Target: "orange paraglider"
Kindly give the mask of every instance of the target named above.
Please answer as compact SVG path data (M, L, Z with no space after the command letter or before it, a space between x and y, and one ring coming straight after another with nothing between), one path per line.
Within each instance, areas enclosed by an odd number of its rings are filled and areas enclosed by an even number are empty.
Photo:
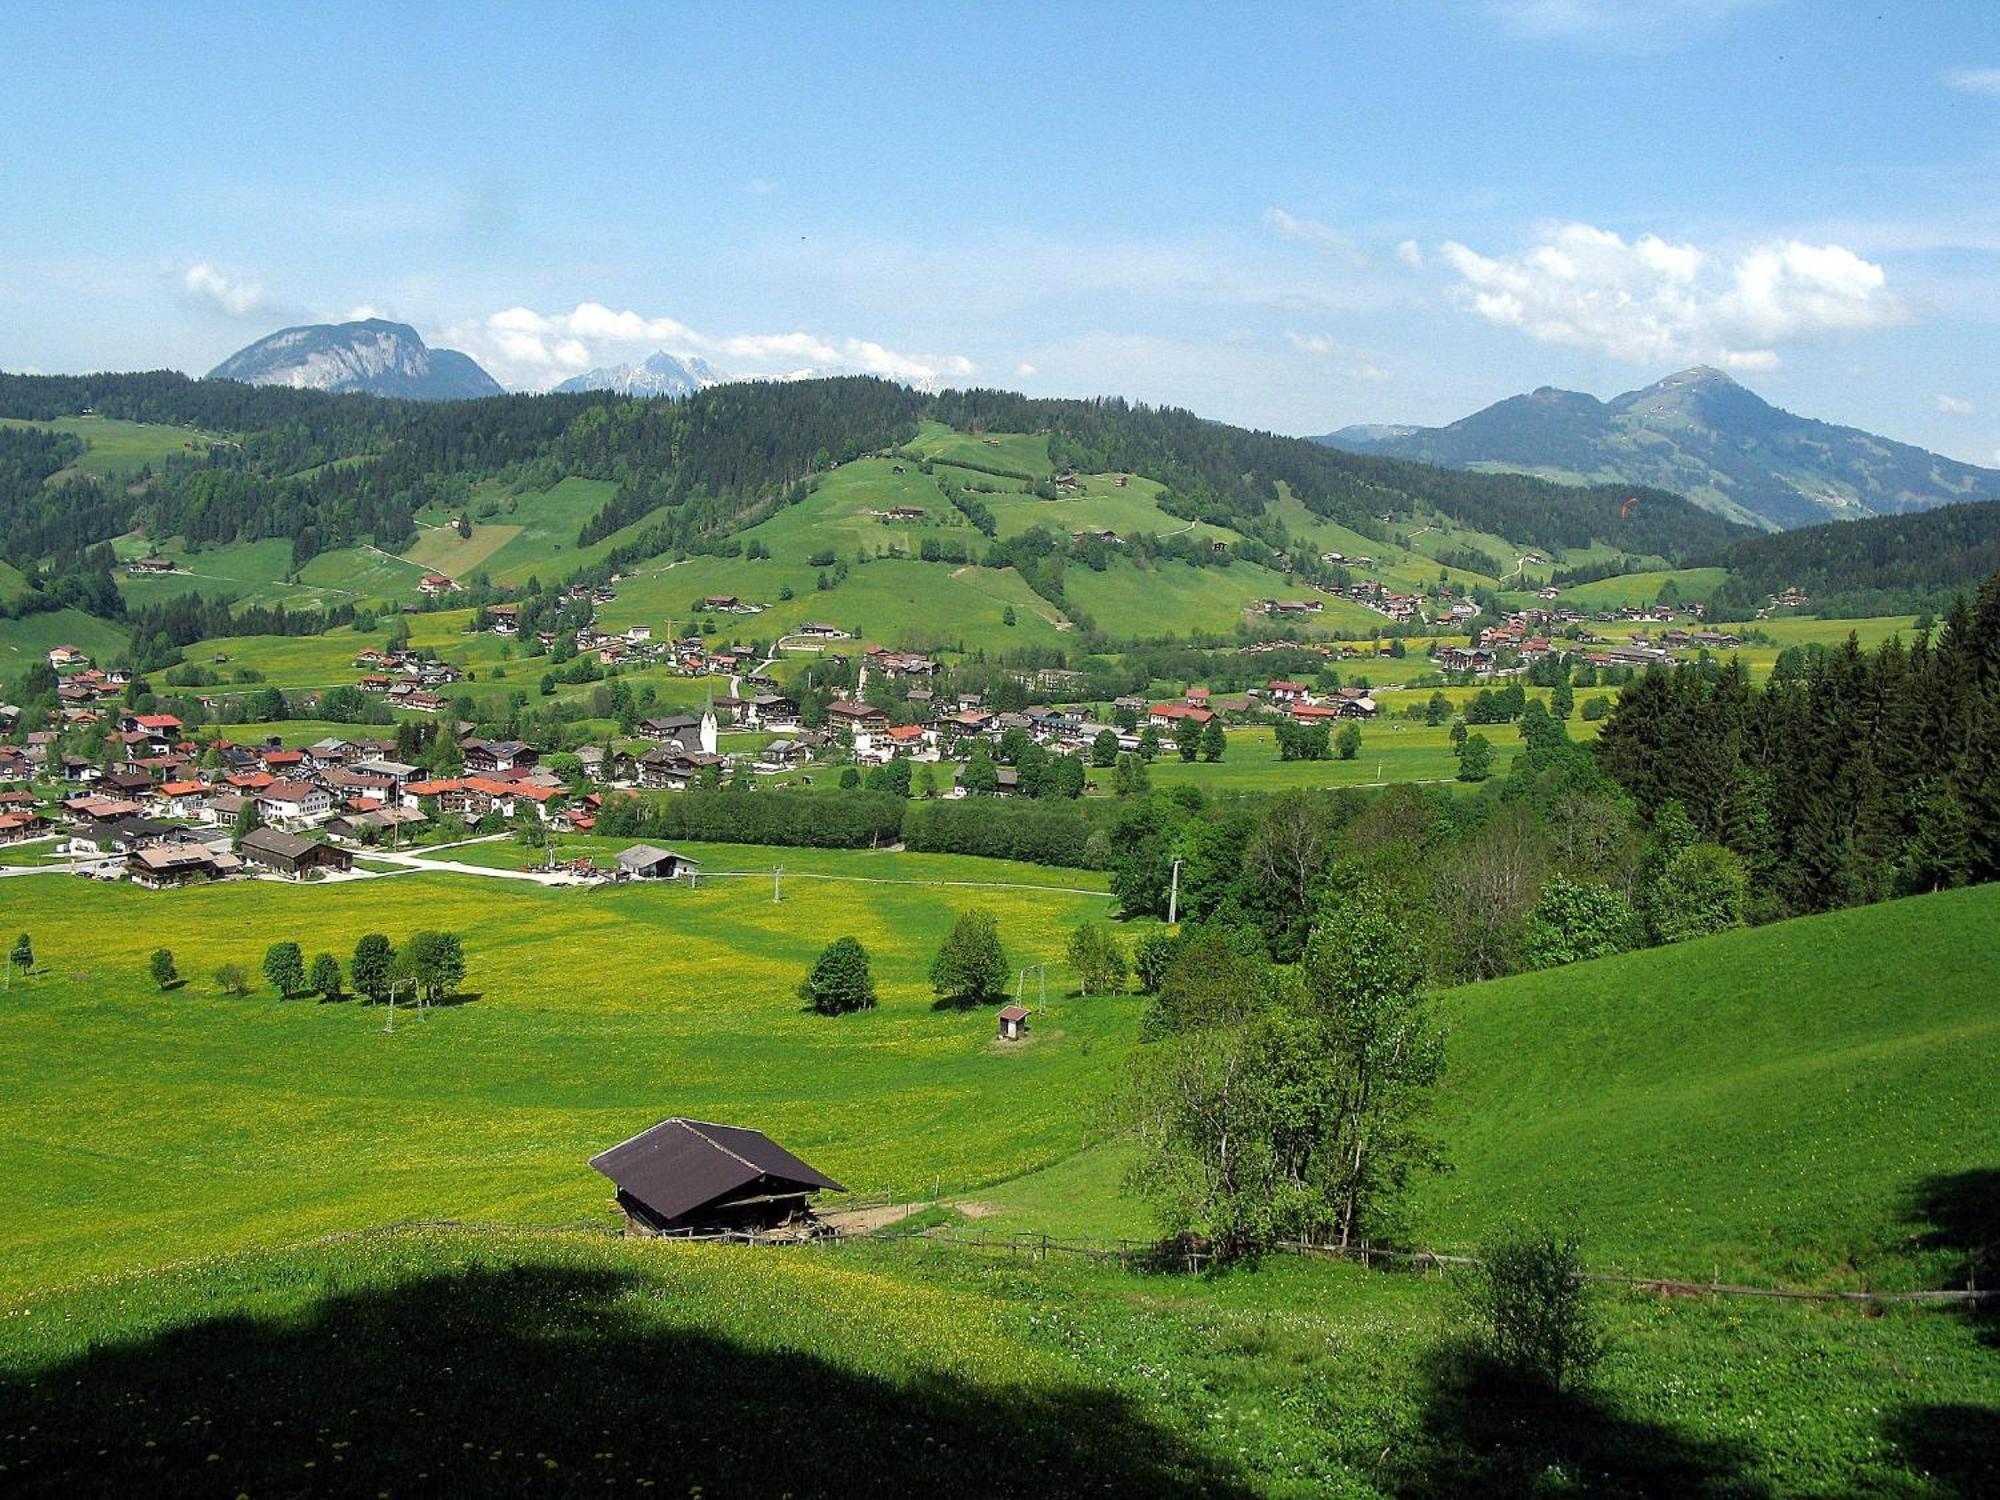
M1639 502L1638 497L1634 496L1626 499L1620 507L1620 520L1629 520L1637 509Z

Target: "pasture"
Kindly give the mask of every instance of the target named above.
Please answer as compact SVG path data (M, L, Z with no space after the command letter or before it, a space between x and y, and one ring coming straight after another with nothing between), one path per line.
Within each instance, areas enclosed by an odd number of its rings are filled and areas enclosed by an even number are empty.
M44 661L50 648L65 644L78 646L100 662L112 662L128 647L128 637L121 627L71 607L57 611L36 613L0 621L0 676L12 678L39 659Z
M961 432L936 422L924 421L909 448L939 461L1021 472L1041 479L1054 473L1047 435Z
M92 415L64 417L42 422L0 417L0 424L76 435L87 445L85 453L72 468L51 477L56 484L72 472L108 478L127 477L146 467L156 467L170 457L203 453L213 442L222 441L213 435L180 426L140 423Z
M445 873L410 873L312 886L266 881L158 893L49 874L0 883L0 922L32 934L44 971L0 1006L0 1177L10 1185L10 1212L0 1224L0 1286L17 1288L424 1215L546 1224L602 1218L607 1194L584 1158L673 1112L759 1124L856 1190L967 1190L1059 1159L1083 1143L1136 1026L1136 998L1060 999L1053 972L1049 1010L1027 1046L996 1050L991 1011L935 1011L925 976L930 956L960 908L992 910L1014 963L1059 962L1069 926L1107 914L1106 895L794 879L774 906L768 879L567 890ZM471 998L419 1020L355 1003L281 1002L257 977L247 998L223 996L209 976L230 961L256 974L266 945L283 939L345 958L368 931L400 937L423 925L464 934ZM882 1001L878 1010L834 1020L803 1015L793 989L825 942L849 932L868 947ZM882 856L756 850L758 861L880 872ZM894 855L894 861L1011 883L1019 867ZM190 982L163 994L146 974L147 953L164 942Z

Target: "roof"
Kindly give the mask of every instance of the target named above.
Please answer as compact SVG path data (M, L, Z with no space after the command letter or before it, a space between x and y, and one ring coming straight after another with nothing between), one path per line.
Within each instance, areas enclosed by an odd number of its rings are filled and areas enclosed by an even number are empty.
M244 835L240 846L246 852L261 852L294 861L318 846L314 841L300 836L269 828L257 828Z
M674 1117L591 1158L588 1164L663 1218L676 1219L764 1178L776 1185L810 1191L822 1189L845 1192L845 1188L754 1130Z
M1011 1004L998 1011L998 1018L1002 1020L1022 1021L1028 1018L1029 1012L1023 1005Z
M698 865L698 862L676 852L645 844L637 844L619 852L616 858L617 863L628 870L645 868L669 860L676 860L683 864Z

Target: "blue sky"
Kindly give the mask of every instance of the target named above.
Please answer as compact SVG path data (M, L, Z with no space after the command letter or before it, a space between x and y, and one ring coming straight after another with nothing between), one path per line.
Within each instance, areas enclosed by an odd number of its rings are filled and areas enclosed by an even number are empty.
M1853 5L1824 0L1404 0L1334 6L313 6L46 7L11 18L0 112L0 368L54 371L171 366L199 372L273 327L375 310L476 355L506 383L529 388L663 346L744 373L833 365L1063 395L1117 393L1295 433L1369 420L1441 421L1540 383L1613 394L1697 361L1722 364L1778 404L1994 464L2000 449L2000 6L1984 3Z

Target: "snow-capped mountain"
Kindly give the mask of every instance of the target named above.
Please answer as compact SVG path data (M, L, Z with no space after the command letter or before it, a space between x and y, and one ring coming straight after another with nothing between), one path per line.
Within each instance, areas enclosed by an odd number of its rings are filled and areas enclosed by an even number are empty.
M503 389L475 360L456 350L430 349L412 327L379 318L336 324L305 325L280 330L238 351L209 372L210 377L260 384L417 399L467 399L503 394Z
M698 356L676 356L661 350L636 363L598 367L562 382L553 389L561 394L603 390L638 398L666 397L676 399L733 379Z

